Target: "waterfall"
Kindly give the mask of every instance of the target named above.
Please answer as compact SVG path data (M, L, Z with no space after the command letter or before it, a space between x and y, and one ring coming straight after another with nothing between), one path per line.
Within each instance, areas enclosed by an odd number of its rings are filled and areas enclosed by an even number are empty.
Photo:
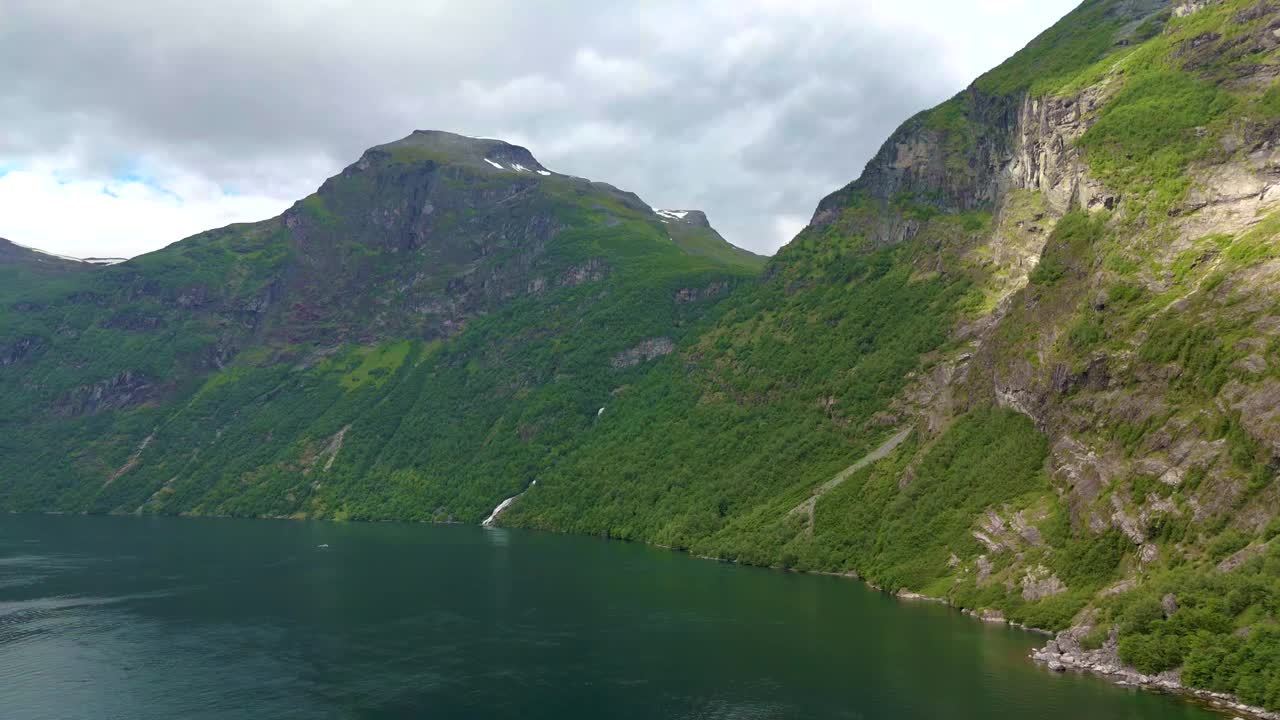
M504 500L498 505L494 509L488 517L482 522L482 526L493 526L500 514L504 511L516 500L528 491L528 488L525 491ZM536 480L531 482L530 487L536 485Z

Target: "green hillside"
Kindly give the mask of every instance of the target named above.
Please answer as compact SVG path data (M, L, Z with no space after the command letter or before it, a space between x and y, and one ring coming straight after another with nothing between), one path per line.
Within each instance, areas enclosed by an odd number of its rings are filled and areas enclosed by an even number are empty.
M4 369L0 485L7 508L246 515L477 520L502 496L524 488L544 462L591 428L612 391L640 376L722 298L757 272L748 264L691 254L672 243L660 218L634 196L609 186L549 172L521 147L442 133L419 133L374 150L277 219L211 231L133 260L43 285L33 300L8 304L0 318L0 347L15 361Z

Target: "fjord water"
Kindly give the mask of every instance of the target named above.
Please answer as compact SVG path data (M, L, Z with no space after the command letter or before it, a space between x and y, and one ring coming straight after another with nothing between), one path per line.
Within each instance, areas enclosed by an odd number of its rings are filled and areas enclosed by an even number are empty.
M1025 659L1037 636L973 621L938 605L902 603L845 579L794 574L715 563L644 546L577 537L458 526L308 523L198 519L42 516L0 516L0 716L9 720L97 718L962 718L1210 718L1216 716L1173 698L1131 691L1085 677L1051 675Z

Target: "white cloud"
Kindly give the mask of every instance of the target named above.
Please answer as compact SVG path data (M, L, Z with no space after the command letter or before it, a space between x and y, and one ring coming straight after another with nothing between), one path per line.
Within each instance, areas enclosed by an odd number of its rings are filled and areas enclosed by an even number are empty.
M3 236L16 242L72 257L104 257L131 256L152 250L198 232L236 222L259 220L274 216L289 206L288 200L255 195L233 195L193 175L176 179L162 186L139 180L105 182L64 178L49 168L37 170L13 170L0 177L0 197L3 201Z
M546 144L532 143L538 152L549 157L574 153L605 153L609 151L621 150L625 152L648 141L642 133L624 125L601 121L590 121L566 127ZM590 179L612 182L606 177L594 176Z
M568 93L563 84L539 75L529 75L512 79L491 87L469 80L463 80L461 87L461 99L481 112L508 113L527 112L534 109L544 111L559 105L567 99Z
M804 216L790 215L780 215L775 217L773 222L774 234L774 238L778 246L785 244L794 238L808 224L808 217Z
M773 252L826 193L852 180L891 130L906 117L953 94L1068 11L1078 0L917 0L911 3L835 0L661 0L625 4L575 0L553 3L471 0L466 3L333 0L226 0L196 5L150 0L89 4L25 0L0 1L0 67L12 70L0 86L0 168L20 169L0 178L0 237L68 254L128 254L152 249L211 226L270 215L307 193L370 147L430 127L518 142L555 170L612 183L663 207L700 207L728 239L758 251ZM121 182L129 176L146 176L148 183Z
M644 64L633 60L614 57L605 57L590 47L580 49L576 54L573 61L573 69L576 75L586 81L591 91L619 97L645 95L667 86L668 82Z

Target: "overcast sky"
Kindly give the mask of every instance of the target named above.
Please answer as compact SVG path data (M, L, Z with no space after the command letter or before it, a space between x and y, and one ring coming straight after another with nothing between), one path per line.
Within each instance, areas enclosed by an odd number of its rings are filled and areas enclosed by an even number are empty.
M0 0L0 238L74 256L134 256L210 227L273 216L359 156L364 149L422 128L501 138L527 147L549 169L613 183L659 207L704 209L728 240L771 254L804 226L821 196L855 178L891 130L911 114L951 96L1073 8L1076 0L684 0L635 2L494 0L219 0L201 3L141 0Z

